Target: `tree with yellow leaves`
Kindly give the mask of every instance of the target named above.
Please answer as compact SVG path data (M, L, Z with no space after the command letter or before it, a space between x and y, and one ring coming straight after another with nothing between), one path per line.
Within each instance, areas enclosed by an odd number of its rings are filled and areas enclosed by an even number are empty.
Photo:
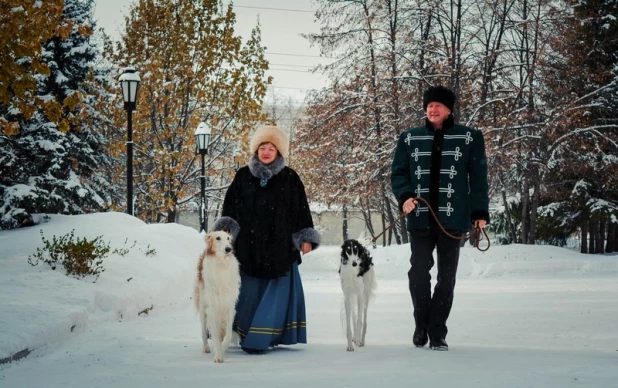
M8 51L2 55L0 122L3 126L0 135L0 229L31 225L36 222L33 218L33 213L52 213L75 214L98 211L106 207L108 184L98 172L99 166L107 164L108 158L103 151L105 141L98 129L99 118L95 106L105 93L104 86L106 69L96 69L97 60L100 56L99 48L90 40L93 32L92 9L95 0L77 0L25 2L10 1L2 1L2 47Z
M126 29L115 49L114 62L121 68L130 64L139 71L141 79L137 108L133 116L135 216L150 222L175 222L180 207L194 202L199 196L200 163L196 163L194 131L202 120L212 127L212 137L207 161L208 191L211 207L215 206L231 175L251 129L266 119L260 108L270 79L264 75L268 67L258 25L245 43L234 32L235 15L231 4L225 8L215 0L138 0L126 18ZM110 153L116 160L115 170L124 170L125 136L123 131L115 133ZM120 209L126 207L121 203L114 203Z
M50 112L54 109L54 103L43 99L35 95L38 85L36 76L49 74L49 69L42 57L44 42L61 33L65 33L66 29L59 29L64 1L60 0L43 1L0 0L0 69L0 132L9 135L17 134L20 126L18 120L21 116L29 119L39 107L46 106Z

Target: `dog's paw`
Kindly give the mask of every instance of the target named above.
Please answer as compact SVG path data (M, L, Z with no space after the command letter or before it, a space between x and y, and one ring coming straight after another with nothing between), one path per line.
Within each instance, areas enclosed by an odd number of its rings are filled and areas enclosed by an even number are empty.
M223 358L216 357L213 359L214 363L223 363Z
M204 347L203 350L204 353L210 353L211 351L209 347Z
M365 343L364 345L364 342L361 341L358 345L360 347L364 347Z
M352 346L348 346L347 349L347 351L352 352L350 351L354 351L354 347Z

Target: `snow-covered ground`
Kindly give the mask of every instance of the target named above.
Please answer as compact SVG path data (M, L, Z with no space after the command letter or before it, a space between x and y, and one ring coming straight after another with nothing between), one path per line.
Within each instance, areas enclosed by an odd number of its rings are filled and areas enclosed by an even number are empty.
M305 256L300 268L306 296L309 344L277 348L264 355L247 355L235 346L230 349L223 364L213 364L211 355L201 353L199 322L190 302L196 260L204 244L196 230L176 224L148 225L123 213L105 213L79 216L53 216L28 230L0 231L0 361L28 348L29 356L0 366L0 387L168 387L172 386L279 387L404 387L618 387L618 255L582 255L574 251L548 246L493 246L484 254L468 246L462 249L454 306L449 320L448 353L415 348L410 341L414 327L411 303L407 288L409 246L372 249L378 278L378 295L370 307L367 346L347 353L345 336L341 323L341 293L337 275L339 247L325 246ZM74 235L91 239L100 236L113 248L129 248L126 255L111 254L103 260L105 271L94 284L92 278L77 279L65 276L61 268L54 271L45 264L30 266L26 260L42 245L40 230L47 240L76 230ZM154 248L156 254L145 254Z

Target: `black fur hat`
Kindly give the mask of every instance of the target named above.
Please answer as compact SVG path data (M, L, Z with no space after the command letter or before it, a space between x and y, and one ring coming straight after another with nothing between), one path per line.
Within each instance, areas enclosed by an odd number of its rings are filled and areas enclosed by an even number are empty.
M453 111L456 99L454 92L447 88L443 86L434 86L436 87L431 87L424 92L423 97L423 108L426 112L427 107L430 102L438 102L443 104L451 110L451 112Z

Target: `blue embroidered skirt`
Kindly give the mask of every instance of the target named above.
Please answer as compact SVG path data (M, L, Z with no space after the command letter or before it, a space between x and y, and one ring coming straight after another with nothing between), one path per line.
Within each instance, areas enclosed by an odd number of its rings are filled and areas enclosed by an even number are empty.
M288 345L300 343L306 343L306 316L304 295L297 263L294 262L288 275L273 279L262 279L251 277L241 272L241 286L233 330L237 331L241 338L241 347L253 350L267 350L269 346L274 346L279 344Z

